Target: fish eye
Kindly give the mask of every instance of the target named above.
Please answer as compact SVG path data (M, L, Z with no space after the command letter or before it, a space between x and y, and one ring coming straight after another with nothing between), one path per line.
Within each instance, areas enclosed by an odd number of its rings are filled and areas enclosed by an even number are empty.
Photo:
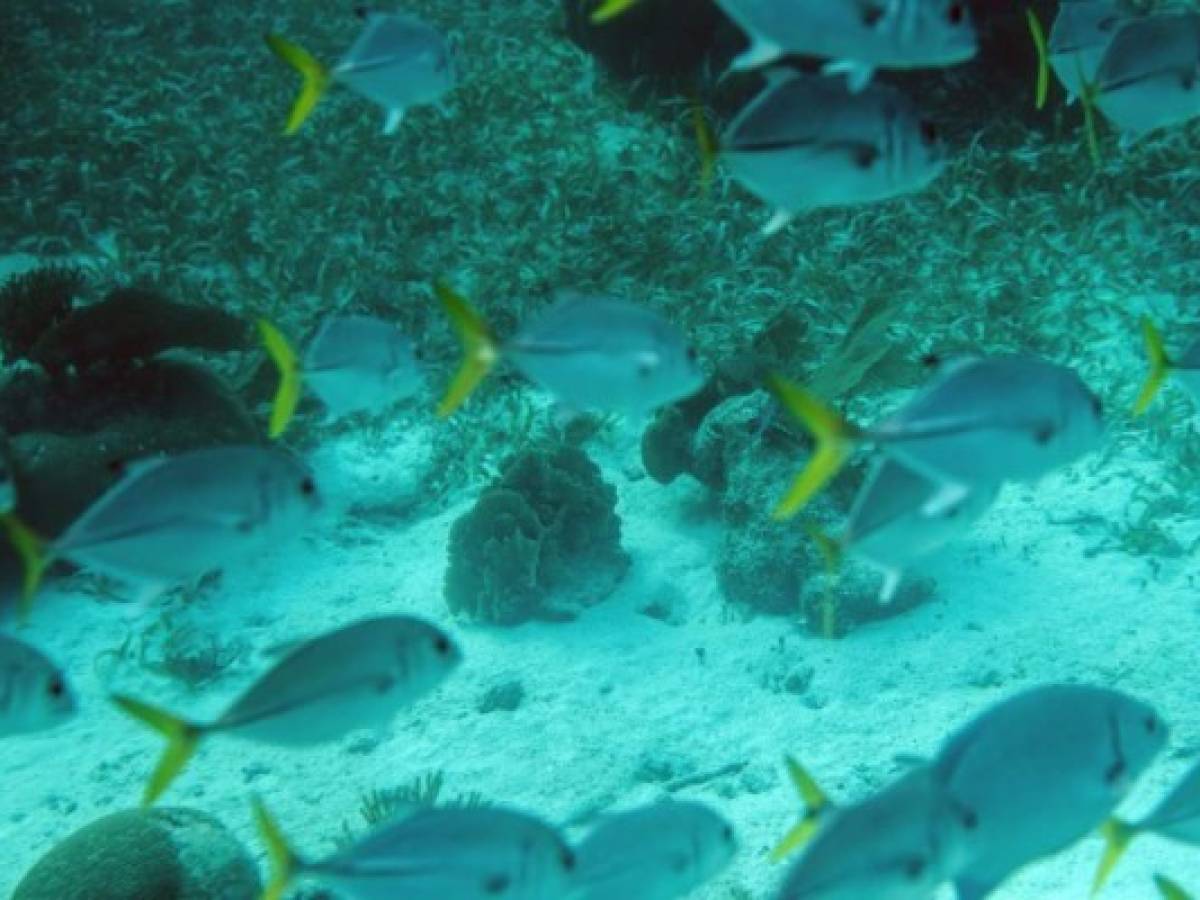
M947 20L952 25L958 25L962 23L965 17L965 9L963 3L955 2L950 5L947 11Z
M727 842L733 843L734 838L734 833L732 827L727 824L722 827L721 834L722 838Z
M56 675L47 683L47 691L50 696L54 698L59 698L63 697L66 691L65 683L63 682L62 678Z
M698 360L698 354L694 346L689 346L686 351L687 362L695 364Z
M563 849L560 854L560 861L565 871L573 871L576 864L576 860L574 854L569 850Z
M934 123L923 119L920 123L920 133L922 141L927 145L931 145L937 141L939 137L939 131Z
M313 496L316 492L316 487L315 482L311 476L308 476L303 479L300 485L300 491L305 496Z
M1091 400L1091 406L1094 416L1098 419L1102 417L1103 411L1103 405L1101 400L1097 395L1092 395Z
M1152 734L1156 733L1158 725L1157 720L1154 716L1147 716L1144 723L1147 733Z
M444 656L450 652L451 648L449 640L444 635L438 635L434 640L433 644L437 653Z

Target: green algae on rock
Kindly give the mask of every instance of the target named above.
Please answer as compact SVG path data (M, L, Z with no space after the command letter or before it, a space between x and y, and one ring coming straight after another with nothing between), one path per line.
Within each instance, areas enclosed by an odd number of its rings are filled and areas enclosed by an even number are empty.
M512 625L536 618L570 618L582 608L599 602L615 588L629 567L629 558L620 545L620 521L615 512L616 491L602 479L598 467L579 449L567 445L523 452L509 460L499 478L483 492L473 508L452 525L449 542L449 561L444 584L445 601L453 612L494 624Z
M17 886L12 900L257 900L263 890L257 869L244 848L215 817L185 807L121 811L97 820L68 836L38 861Z

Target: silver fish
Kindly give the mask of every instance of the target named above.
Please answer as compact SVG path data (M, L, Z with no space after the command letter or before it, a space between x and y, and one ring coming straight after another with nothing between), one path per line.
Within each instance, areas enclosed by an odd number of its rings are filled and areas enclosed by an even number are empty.
M770 73L767 86L738 114L723 136L721 154L737 180L777 212L763 230L767 235L779 230L801 212L817 208L875 202L920 190L934 180L945 167L947 152L933 125L921 117L913 104L896 90L879 84L853 95L838 81L786 71Z
M40 651L31 645L0 633L0 738L52 729L73 717L78 709L72 692L61 670Z
M944 487L924 508L926 516L943 512L960 502L972 489L988 489L1008 480L1033 480L1059 466L1067 464L1097 446L1102 432L1102 408L1099 400L1070 368L1029 356L1016 355L965 359L944 366L930 383L898 411L871 428L868 434L890 455Z
M618 298L563 293L555 305L526 323L502 351L524 375L554 395L561 402L574 410L623 412L637 419L658 408L693 394L705 383L695 350L676 327L656 313Z
M912 770L876 794L856 804L833 809L786 878L776 900L931 900L957 862L962 836L968 826L950 804L927 766Z
M312 473L295 457L274 447L228 446L186 452L175 456L132 463L124 476L89 507L51 546L51 554L131 585L143 596L150 596L268 548L271 543L298 531L303 519L320 504Z
M1063 0L1048 37L1048 61L1056 76L1068 93L1069 103L1081 94L1084 85L1092 82L1102 59L1117 32L1128 18L1113 0Z
M887 602L893 597L905 570L918 558L933 552L966 532L990 507L998 492L998 486L990 485L970 490L960 500L930 515L925 509L941 490L941 486L893 459L886 457L877 462L859 492L849 513L845 529L836 541L841 551L863 560L881 572L885 578L880 593L880 602Z
M1200 14L1195 13L1157 15L1129 20L1119 30L1104 55L1096 73L1096 106L1122 133L1122 145L1126 146L1151 131L1178 124L1200 115Z
M577 893L572 895L572 900L675 900L707 882L727 866L738 848L732 826L708 806L694 802L665 800L613 816L596 827L578 847Z
M303 380L322 401L332 416L339 417L360 410L379 409L416 393L422 384L422 377L410 340L393 325L373 316L329 316L323 320L307 349L303 365Z
M277 897L293 878L310 878L337 890L340 895L357 900L559 900L569 897L576 864L574 854L555 830L531 815L501 807L436 807L385 824L349 847L321 860L310 861L300 858L285 843L277 827L260 805L257 810L258 823L274 861L275 874L266 895Z
M986 710L948 739L933 763L934 775L955 808L965 811L972 821L954 877L959 900L981 899L1022 866L1067 847L1100 825L1165 745L1168 728L1151 707L1122 693L1098 687L1065 684L1043 686L1023 692Z
M357 39L332 71L333 78L384 108L386 116L383 132L390 135L397 130L407 109L417 105L436 102L454 87L456 78L450 49L443 34L410 14L367 12L365 25Z
M353 729L383 725L401 708L411 704L438 686L461 662L461 653L448 636L434 625L406 616L386 616L363 620L309 640L292 649L259 678L216 719L208 723L191 722L122 694L113 700L128 713L163 734L170 741L161 762L147 786L145 801L151 802L163 792L204 738L219 734L280 746L307 746L339 739Z
M751 47L736 58L731 69L740 70L771 64L789 53L831 59L826 71L847 73L851 90L858 91L867 85L875 68L901 69L948 66L967 61L977 53L977 39L966 2L959 0L717 0L718 5L750 37Z

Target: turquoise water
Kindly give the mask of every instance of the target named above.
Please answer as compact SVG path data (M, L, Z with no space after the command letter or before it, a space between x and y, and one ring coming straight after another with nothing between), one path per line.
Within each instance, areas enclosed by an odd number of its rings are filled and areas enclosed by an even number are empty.
M263 443L278 377L253 328L261 316L302 347L330 312L376 315L413 340L422 382L415 395L336 419L306 390L281 445L312 469L323 507L202 581L138 602L123 585L62 563L48 573L26 622L16 622L21 567L10 549L0 561L6 632L46 652L70 682L79 710L56 728L0 738L2 896L54 846L101 817L138 807L163 741L107 700L114 692L141 698L199 722L217 716L292 644L371 616L409 615L439 627L462 649L463 662L439 687L392 715L308 748L213 736L157 802L214 815L267 877L268 858L250 809L259 797L300 851L319 858L370 826L383 793L441 778L440 798L508 805L540 817L576 848L607 814L668 798L705 802L733 825L739 850L694 898L776 898L789 867L769 857L801 808L783 761L791 753L842 806L874 796L979 713L1027 689L1067 681L1118 690L1150 705L1171 728L1167 745L1130 785L1120 813L1135 817L1153 807L1193 764L1200 733L1194 695L1194 408L1183 378L1172 378L1143 416L1130 412L1147 370L1139 321L1153 319L1177 356L1193 338L1195 127L1167 127L1125 149L1101 122L1098 163L1089 157L1078 104L1068 109L1056 84L1043 111L1033 109L1036 64L1021 10L979 2L980 55L958 68L875 76L912 96L945 136L949 160L936 180L897 199L806 212L776 235L760 234L771 213L719 160L710 188L702 187L691 98L724 127L759 87L752 74L717 81L739 34L711 8L672 25L666 1L594 31L571 4L416 1L405 6L449 37L459 82L440 102L410 109L395 135L381 135L382 111L348 89L332 90L295 136L281 135L299 80L261 41L282 33L324 60L338 59L364 25L349 9L308 2L9 2L0 11L0 58L6 103L0 122L0 273L6 282L48 265L73 270L69 305L85 310L125 286L151 291L148 308L93 319L59 340L74 354L97 334L114 336L101 361L58 366L23 355L15 288L0 295L5 358L0 407L20 519L52 539L140 458L229 443ZM856 558L833 579L804 525L838 534L880 451L865 447L799 518L771 517L813 445L765 387L770 372L807 385L858 423L878 422L934 376L926 359L1028 353L1070 368L1104 402L1104 437L1040 478L1005 483L979 520L909 567L892 604L879 605L880 573ZM450 418L433 412L459 361L459 344L431 286L441 278L471 300L499 336L515 335L564 290L624 297L663 317L693 345L710 380L702 391L653 417L565 411L510 364L500 365ZM1103 845L1092 833L1018 871L990 897L1086 897ZM1195 847L1140 836L1103 889L1106 897L1155 898L1154 874L1200 886ZM103 870L72 897L183 896L160 886L137 895ZM230 322L167 306L170 302L229 313ZM254 896L210 879L211 896ZM955 896L950 884L902 896Z

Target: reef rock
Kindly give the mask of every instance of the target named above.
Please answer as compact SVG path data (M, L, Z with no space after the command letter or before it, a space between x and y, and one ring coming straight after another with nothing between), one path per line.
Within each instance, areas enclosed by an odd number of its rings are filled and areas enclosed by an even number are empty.
M202 812L184 808L157 808L119 812L100 819L72 834L42 857L19 883L11 900L257 900L263 890L257 869L244 848L218 820Z

